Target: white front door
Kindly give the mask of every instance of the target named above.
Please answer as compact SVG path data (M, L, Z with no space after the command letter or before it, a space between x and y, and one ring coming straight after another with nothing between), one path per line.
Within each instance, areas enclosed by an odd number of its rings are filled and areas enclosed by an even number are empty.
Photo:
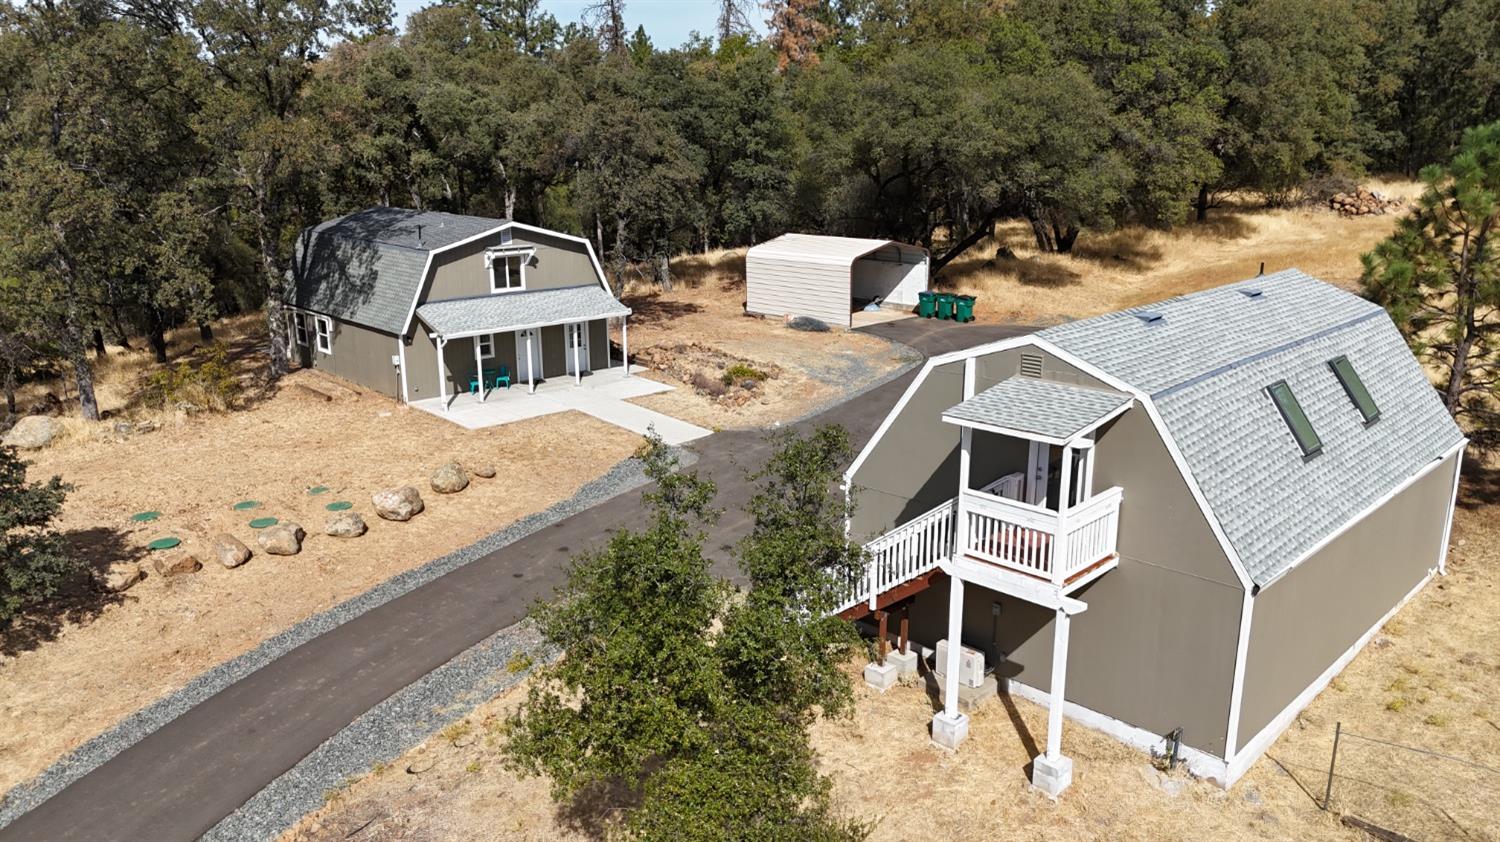
M536 380L544 378L539 330L535 329L515 331L516 343L516 381L521 384L533 379L532 371L534 366ZM528 357L528 346L531 352Z
M565 324L566 346L566 357L567 373L571 375L590 371L587 324L583 323Z

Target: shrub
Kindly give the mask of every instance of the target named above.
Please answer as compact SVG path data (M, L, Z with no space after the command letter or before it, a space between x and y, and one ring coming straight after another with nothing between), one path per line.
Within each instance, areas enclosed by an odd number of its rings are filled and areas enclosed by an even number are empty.
M161 410L184 405L219 411L231 409L239 397L241 385L227 360L227 349L223 343L215 343L197 364L185 359L179 362L175 367L158 370L148 377L145 387L145 403Z
M742 383L746 381L757 383L764 380L769 376L766 372L744 363L736 363L729 366L722 375L721 380L724 386L732 386L737 383Z
M55 476L45 483L26 483L25 478L26 463L16 457L14 448L0 446L0 627L4 627L25 608L41 602L54 595L62 583L82 569L82 563L68 554L59 534L51 528L51 523L60 512L66 493L72 489Z
M690 380L690 385L698 392L712 398L720 397L726 394L728 387L726 382L709 376L701 372L693 374Z

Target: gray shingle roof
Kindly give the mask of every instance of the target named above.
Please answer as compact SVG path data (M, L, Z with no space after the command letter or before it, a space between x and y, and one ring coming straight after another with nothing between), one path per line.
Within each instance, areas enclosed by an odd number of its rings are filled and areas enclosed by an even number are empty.
M1022 376L1014 376L947 410L943 416L958 421L976 423L1063 441L1130 402L1132 398L1126 394Z
M393 333L400 333L421 283L430 252L478 236L503 224L504 220L398 208L376 207L325 222L304 230L296 245L289 303L344 320Z
M598 284L554 289L505 293L488 296L426 303L418 307L417 314L433 331L448 336L508 330L515 328L627 315L631 311Z
M1462 436L1388 316L1379 306L1293 270L1172 299L1149 307L1164 319L1148 324L1126 311L1050 328L1036 335L1149 394L1213 513L1255 584L1268 584L1331 533L1461 441ZM1287 380L1323 442L1323 452L1305 460L1265 389L1278 380ZM1381 417L1368 428L1327 363L1341 354L1348 357L1381 410ZM1260 297L1246 297L1243 289L1260 289Z

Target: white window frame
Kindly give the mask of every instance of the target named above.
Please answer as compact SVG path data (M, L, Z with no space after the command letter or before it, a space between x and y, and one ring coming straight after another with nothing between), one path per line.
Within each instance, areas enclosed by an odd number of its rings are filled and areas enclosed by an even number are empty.
M314 315L316 347L319 352L326 355L332 355L332 321L328 316Z
M485 334L475 337L479 345L479 350L481 359L493 359L495 355L494 334Z
M525 268L529 256L523 253L509 254L499 253L491 256L490 263L490 285L491 293L502 293L525 290ZM512 273L512 264L514 264L514 277Z
M300 311L293 311L292 315L293 333L294 341L296 345L305 347L309 345L310 335L306 320L307 314Z

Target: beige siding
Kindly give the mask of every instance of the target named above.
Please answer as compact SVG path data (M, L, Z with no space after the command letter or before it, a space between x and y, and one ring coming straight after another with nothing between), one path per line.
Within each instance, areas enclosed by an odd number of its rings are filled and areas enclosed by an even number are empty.
M313 317L309 314L308 321L309 344L303 347L293 346L293 353L302 365L330 373L372 390L400 399L396 368L391 362L391 356L397 353L396 336L366 327L332 319L332 352L327 354L316 351L316 332Z
M599 283L598 277L584 244L552 236L516 232L509 246L533 246L537 251L525 270L525 289L537 290ZM484 253L486 249L500 246L502 237L497 234L476 242L435 255L428 287L421 299L434 301L479 296L491 294L489 269L484 266Z
M593 370L602 370L608 368L610 364L609 351L609 340L607 320L599 319L590 322L588 328L588 347L590 358L590 365Z
M1457 462L1453 456L1255 596L1241 710L1239 746L1252 739L1438 565Z
M836 327L849 327L851 319L850 266L775 258L758 257L752 250L746 261L746 305L748 312L777 317L789 315L813 317Z

